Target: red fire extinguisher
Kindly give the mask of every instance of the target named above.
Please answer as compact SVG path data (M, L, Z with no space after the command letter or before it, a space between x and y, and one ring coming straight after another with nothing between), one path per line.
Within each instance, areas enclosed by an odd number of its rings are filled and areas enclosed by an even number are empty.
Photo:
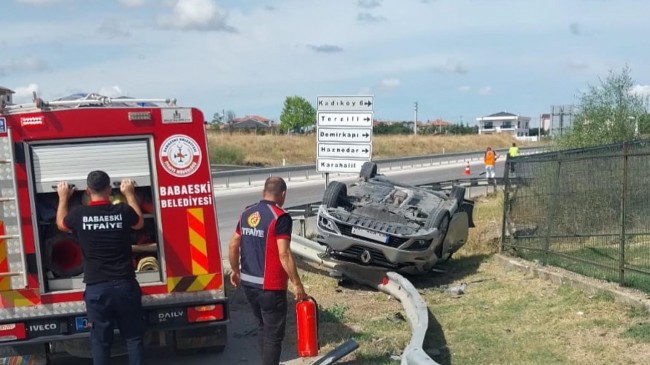
M296 303L296 317L297 339L297 350L299 357L310 357L317 356L319 348L318 339L318 307L317 303L313 297L308 297L307 299Z

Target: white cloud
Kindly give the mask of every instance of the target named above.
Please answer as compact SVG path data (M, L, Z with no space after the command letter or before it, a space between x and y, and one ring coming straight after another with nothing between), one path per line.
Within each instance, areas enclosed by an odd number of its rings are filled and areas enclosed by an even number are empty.
M384 89L385 90L394 89L400 86L401 83L399 79L395 78L385 78L387 79L383 79L380 83L380 88Z
M372 95L373 93L372 88L368 87L363 87L358 91L357 95Z
M382 0L358 0L357 5L358 3L358 6L363 8L370 9L375 8L381 6L382 2Z
M650 85L634 85L632 89L632 93L640 96L644 98L650 98Z
M308 45L306 46L316 52L325 53L335 53L342 52L343 50L340 46L334 45L325 44L321 45Z
M357 18L358 21L363 22L370 22L368 23L385 21L387 20L385 17L381 16L376 16L370 13L364 12L360 13L358 13Z
M116 19L107 19L99 25L97 29L98 33L108 36L110 38L129 37L131 36L131 32L123 27Z
M236 32L237 30L226 23L227 17L226 13L219 8L213 0L177 0L172 9L172 13L158 18L158 25L165 29L193 30L206 31L215 31Z
M147 2L147 0L118 0L119 3L127 7L139 7L144 6Z
M433 66L434 71L442 73L448 73L467 74L468 70L461 61L449 58L443 63Z
M18 87L14 90L15 94L13 95L13 99L14 103L18 104L27 103L33 101L33 92L39 93L39 85L32 83L22 87Z
M62 2L68 0L17 0L17 2L26 4L35 5L49 5Z
M493 92L493 90L491 86L487 86L480 88L478 92L481 95L491 95Z
M127 95L119 86L115 85L113 86L106 86L99 89L98 94L112 98L114 98Z
M468 92L472 89L471 88L470 86L460 86L458 89L458 91L464 92Z
M572 69L585 69L589 67L589 65L586 61L579 59L569 59L567 62L567 66Z
M582 32L580 23L574 22L569 25L569 29L572 35L580 35Z
M10 59L4 62L0 62L0 75L6 75L18 73L37 72L43 71L47 69L46 63L42 60L36 57L28 56L20 59Z

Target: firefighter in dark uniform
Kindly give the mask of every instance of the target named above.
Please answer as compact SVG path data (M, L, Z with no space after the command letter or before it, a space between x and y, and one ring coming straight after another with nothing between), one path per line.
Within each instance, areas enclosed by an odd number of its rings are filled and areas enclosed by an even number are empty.
M279 177L272 176L266 180L261 201L246 208L241 215L235 232L229 243L229 260L232 271L230 279L234 287L242 287L258 323L258 339L263 365L279 365L287 315L287 293L288 279L293 285L293 293L297 302L307 298L296 267L290 248L292 229L292 220L289 214L281 208L285 201L287 187L285 181Z
M128 352L130 365L140 365L144 363L143 355L144 349L143 338L145 327L142 307L140 286L136 280L132 262L131 239L131 232L143 227L143 217L135 196L134 180L128 179L122 180L120 188L128 203L111 204L110 198L112 191L110 177L103 171L93 171L88 174L86 192L90 197L90 205L77 207L68 213L68 202L75 189L64 182L60 182L57 188L59 199L57 214L57 225L60 230L75 233L83 253L84 279L86 286L84 297L90 329L91 346L94 365L110 365L110 353L113 341L113 332L116 324L125 341Z

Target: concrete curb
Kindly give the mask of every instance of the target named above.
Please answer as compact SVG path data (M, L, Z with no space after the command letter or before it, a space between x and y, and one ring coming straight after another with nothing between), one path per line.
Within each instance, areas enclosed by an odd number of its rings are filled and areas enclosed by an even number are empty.
M592 294L600 294L605 293L613 296L615 302L634 307L644 307L650 310L650 296L649 294L618 286L618 284L602 281L597 279L584 277L578 274L560 268L543 266L539 264L503 254L496 254L495 258L499 264L508 268L531 274L538 278L551 282L557 285L566 284L583 291Z

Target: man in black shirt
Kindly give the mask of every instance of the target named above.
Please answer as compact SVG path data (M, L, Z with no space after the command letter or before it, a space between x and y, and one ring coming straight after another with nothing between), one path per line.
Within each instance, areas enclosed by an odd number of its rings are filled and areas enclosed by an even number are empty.
M84 259L84 280L86 287L84 296L90 329L91 345L94 365L110 365L110 351L112 346L114 325L118 327L121 335L126 341L130 365L143 365L143 336L145 328L142 308L140 287L136 280L132 262L131 239L131 231L142 228L144 224L141 211L135 196L134 180L122 179L120 190L127 200L127 204L122 203L114 204L109 200L112 192L110 177L103 171L93 171L88 174L86 192L91 198L88 206L77 207L68 213L68 202L74 191L66 182L59 182L57 189L59 200L57 215L57 225L60 230L74 233L79 241Z

